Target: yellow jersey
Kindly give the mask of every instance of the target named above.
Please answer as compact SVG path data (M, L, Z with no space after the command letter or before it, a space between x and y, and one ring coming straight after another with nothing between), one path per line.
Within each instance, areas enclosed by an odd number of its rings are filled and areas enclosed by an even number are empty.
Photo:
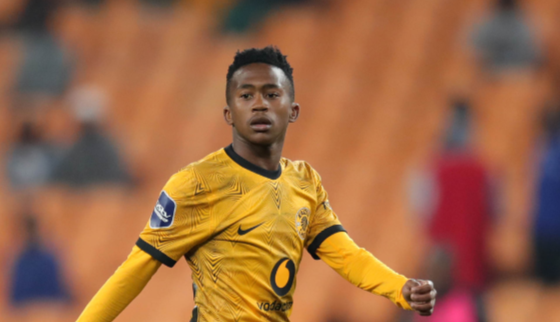
M315 259L320 259L315 252L326 238L344 230L329 204L328 196L322 185L320 176L310 165L302 161L291 161L282 157L277 171L269 171L256 166L239 156L230 145L186 167L171 177L163 189L150 218L136 245L141 249L171 268L181 257L185 257L192 271L195 307L191 321L287 321L292 309L296 278L304 250L308 250Z

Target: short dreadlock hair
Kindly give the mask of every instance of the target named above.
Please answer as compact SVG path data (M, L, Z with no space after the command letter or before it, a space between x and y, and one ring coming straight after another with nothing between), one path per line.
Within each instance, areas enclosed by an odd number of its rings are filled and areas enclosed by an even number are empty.
M233 62L228 68L226 88L226 102L228 99L228 95L230 87L230 83L234 73L242 67L254 63L263 63L280 68L284 73L290 82L291 87L290 91L290 95L293 101L295 94L293 75L293 70L286 58L278 48L274 46L268 46L261 49L255 48L247 49L243 51L237 51Z

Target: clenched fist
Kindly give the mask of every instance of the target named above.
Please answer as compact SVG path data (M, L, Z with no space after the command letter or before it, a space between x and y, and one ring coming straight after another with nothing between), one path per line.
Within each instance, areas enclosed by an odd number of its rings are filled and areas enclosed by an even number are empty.
M409 279L402 288L402 292L403 296L413 309L423 316L430 316L433 312L436 300L436 296L437 292L434 287L432 281L426 280Z

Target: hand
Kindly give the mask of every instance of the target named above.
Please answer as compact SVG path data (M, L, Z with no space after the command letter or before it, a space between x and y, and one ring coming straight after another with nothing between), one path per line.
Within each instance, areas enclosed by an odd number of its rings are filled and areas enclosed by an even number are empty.
M433 282L428 280L423 280L409 279L405 284L402 289L402 294L405 299L415 311L419 312L420 316L430 316L433 312L436 300L436 296L437 292L434 287Z

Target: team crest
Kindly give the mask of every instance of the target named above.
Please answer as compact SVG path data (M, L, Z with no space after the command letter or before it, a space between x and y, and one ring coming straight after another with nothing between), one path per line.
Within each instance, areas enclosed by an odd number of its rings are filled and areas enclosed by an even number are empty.
M310 212L309 208L304 207L300 209L299 209L295 217L296 229L300 238L303 240L305 239L306 235L307 228L309 223L309 218Z

